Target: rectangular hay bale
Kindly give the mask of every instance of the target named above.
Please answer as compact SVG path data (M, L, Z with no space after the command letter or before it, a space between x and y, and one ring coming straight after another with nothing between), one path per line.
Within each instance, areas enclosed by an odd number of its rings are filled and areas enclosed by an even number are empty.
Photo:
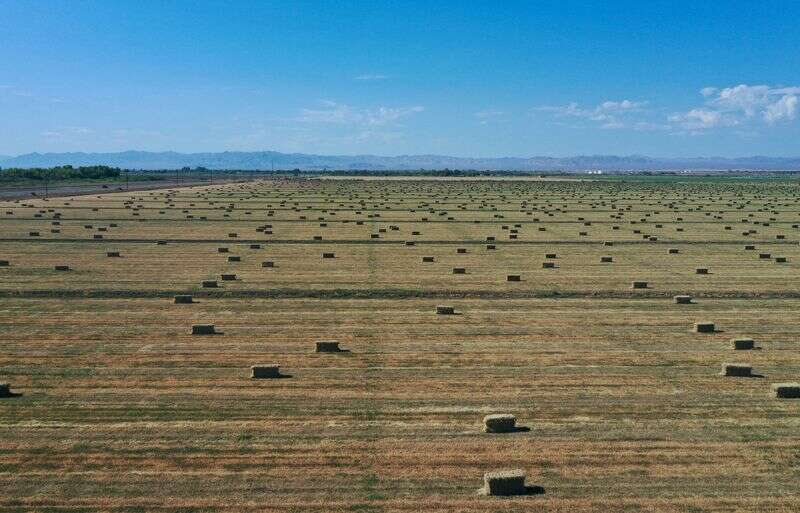
M490 496L504 496L523 495L526 493L525 480L525 472L521 469L515 469L513 470L507 470L488 472L484 473L484 484L483 493Z
M794 398L792 399L800 398L800 383L776 383L771 386L776 398Z

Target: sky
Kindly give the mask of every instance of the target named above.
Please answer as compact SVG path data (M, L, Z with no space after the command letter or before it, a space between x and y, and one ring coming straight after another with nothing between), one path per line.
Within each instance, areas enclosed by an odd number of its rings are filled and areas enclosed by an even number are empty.
M162 1L0 0L0 155L66 151L109 152L131 150L195 152L267 150L338 155L365 154L391 155L436 154L471 157L608 154L665 157L718 156L800 156L800 1L641 1L362 1Z

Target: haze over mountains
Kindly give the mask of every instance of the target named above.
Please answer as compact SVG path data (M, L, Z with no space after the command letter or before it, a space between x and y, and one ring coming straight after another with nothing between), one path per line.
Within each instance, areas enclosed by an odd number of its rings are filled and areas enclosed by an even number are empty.
M32 153L11 157L0 156L0 167L51 167L61 165L83 166L90 165L106 165L123 168L148 170L204 167L212 169L267 170L274 169L295 169L316 171L329 170L421 170L458 169L462 170L555 171L575 172L595 170L610 171L733 170L800 170L800 157L771 157L759 156L736 158L710 157L688 158L657 158L635 155L627 156L600 155L565 157L529 157L471 158L436 155L411 155L389 156L365 155L339 156L272 152L274 151L251 152L184 153L168 152L126 151L114 153Z

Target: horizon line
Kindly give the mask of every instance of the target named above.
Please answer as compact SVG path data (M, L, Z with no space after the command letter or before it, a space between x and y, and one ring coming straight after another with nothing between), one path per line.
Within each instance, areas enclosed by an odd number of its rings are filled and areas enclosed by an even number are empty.
M357 153L343 154L304 152L297 151L289 152L269 149L257 150L220 150L198 151L156 150L129 149L113 151L29 151L24 153L10 154L0 154L1 159L11 159L34 155L62 155L73 154L90 155L97 154L118 155L128 153L190 155L213 154L223 154L274 153L284 155L303 155L340 158L355 157L399 158L406 157L442 157L446 158L480 160L513 159L519 159L523 160L540 158L553 159L564 159L590 157L637 158L644 158L656 160L703 159L718 159L731 160L759 158L793 160L800 159L800 155L782 156L759 154L748 154L737 156L707 155L660 156L638 153L621 154L611 153L579 153L561 156L544 154L524 156L514 155L488 156L467 156L432 153L409 153L389 155L373 153Z

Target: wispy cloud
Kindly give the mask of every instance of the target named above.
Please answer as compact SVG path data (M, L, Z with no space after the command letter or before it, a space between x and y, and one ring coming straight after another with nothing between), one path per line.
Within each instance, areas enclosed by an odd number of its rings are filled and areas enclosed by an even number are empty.
M6 84L2 84L0 87L0 93L10 96L25 98L30 98L34 97L33 93L27 90L21 89L15 86Z
M704 130L721 126L734 126L738 124L735 118L723 115L721 112L704 108L695 108L685 113L669 115L667 120L676 127L691 131Z
M53 96L46 90L40 90L34 91L7 84L0 84L0 99L4 98L14 101L21 101L29 104L32 102L45 102L58 104L67 102L66 98L59 96Z
M387 80L388 76L381 74L365 74L354 77L354 80L364 81L368 81Z
M302 129L302 139L306 149L310 146L327 151L341 151L345 148L350 148L350 151L365 151L362 149L390 145L405 140L405 121L426 110L423 106L389 106L381 105L370 107L358 107L333 101L320 101L317 107L300 109L297 115L285 121L287 125Z
M636 101L625 99L620 101L605 101L593 107L583 108L576 102L572 102L566 105L560 106L544 106L534 109L537 111L552 113L558 117L571 117L584 119L595 122L603 129L617 129L629 126L629 114L643 111L648 102Z
M94 133L94 131L86 127L74 126L68 126L45 130L41 134L45 138L56 139L88 135Z
M365 127L372 127L390 124L414 114L425 111L423 106L400 107L389 107L381 106L374 108L356 108L351 106L330 101L323 101L321 107L316 109L306 108L302 109L296 120L306 123L331 124L341 124Z
M505 115L505 112L500 110L490 109L474 112L474 116L478 119L479 123L485 125L489 123L493 120L497 120Z
M673 128L671 124L664 122L642 121L637 121L632 123L631 128L637 131L646 132L664 131L671 130Z
M110 135L116 139L126 140L133 137L138 138L161 138L165 136L162 132L155 130L120 128L112 131Z

